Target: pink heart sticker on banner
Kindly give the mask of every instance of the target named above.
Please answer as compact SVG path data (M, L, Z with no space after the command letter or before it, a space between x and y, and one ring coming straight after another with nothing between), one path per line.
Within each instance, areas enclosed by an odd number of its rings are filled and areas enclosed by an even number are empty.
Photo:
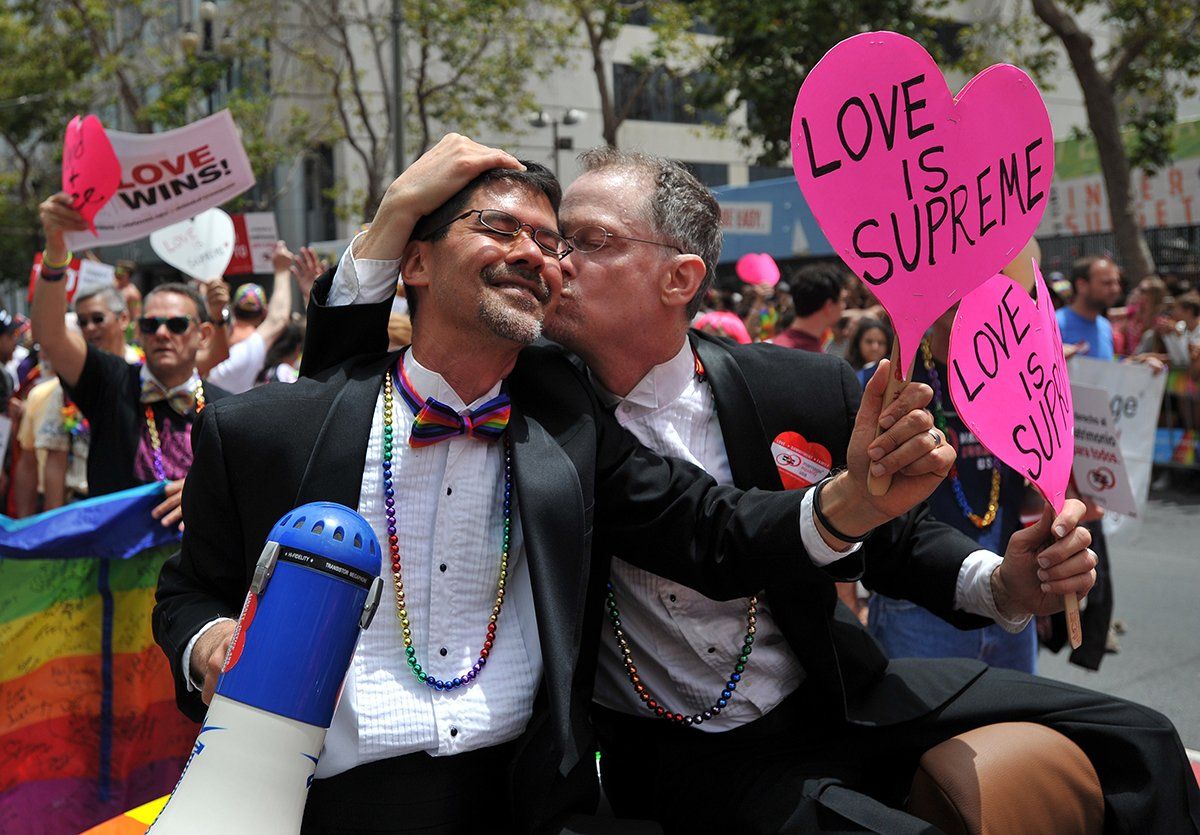
M97 234L93 218L115 195L121 180L120 163L101 122L94 114L83 117L77 116L69 122L65 132L62 171L62 189L72 198L72 208L78 211L88 223L93 235Z
M799 433L788 431L779 434L773 442L771 448L783 485L785 489L795 489L813 485L829 474L833 458L825 447L815 442L809 442Z
M951 331L948 370L950 396L961 419L987 449L1034 484L1056 512L1062 510L1074 456L1074 414L1072 394L1054 308L1037 264L1033 268L1037 298L1036 303L1018 283L1004 275L997 275L967 296L960 304Z
M1027 74L1013 66L997 65L984 70L953 97L935 61L917 42L893 32L871 32L845 39L828 52L809 72L796 99L791 132L794 171L803 194L829 241L851 270L870 286L893 320L900 348L901 368L908 373L925 330L947 309L1010 262L1032 236L1042 218L1053 173L1054 147L1050 120L1039 92Z
M740 258L736 264L736 272L739 278L747 284L771 287L777 284L780 278L780 271L777 264L771 255L764 253L748 253Z

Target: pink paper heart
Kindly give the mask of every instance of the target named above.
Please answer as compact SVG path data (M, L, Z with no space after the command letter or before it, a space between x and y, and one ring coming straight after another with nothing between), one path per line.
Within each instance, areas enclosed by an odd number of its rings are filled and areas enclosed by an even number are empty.
M854 273L867 282L894 321L904 372L911 368L922 335L945 310L1002 269L1031 238L1043 215L1053 172L1053 135L1045 106L1033 81L1017 67L997 65L982 71L953 98L935 61L917 42L892 32L873 32L852 37L836 45L809 71L796 100L791 135L794 170L804 196L831 244Z
M780 271L777 264L771 255L764 253L748 253L738 260L736 266L736 273L743 282L754 285L774 286L778 283L780 276Z
M997 275L962 300L952 326L948 366L949 392L960 418L988 450L1032 482L1057 512L1062 509L1074 457L1074 417L1072 396L1060 334L1050 296L1036 263L1032 266L1037 296L1036 303L1020 285L1005 275Z
M94 114L83 117L77 116L69 122L65 132L62 171L62 188L72 199L72 207L78 211L89 224L93 234L97 234L93 218L114 196L120 183L121 175L120 163L101 122Z

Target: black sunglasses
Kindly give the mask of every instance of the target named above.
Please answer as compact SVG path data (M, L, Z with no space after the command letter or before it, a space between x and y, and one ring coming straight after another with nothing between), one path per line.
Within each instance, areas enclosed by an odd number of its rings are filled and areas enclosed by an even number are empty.
M555 231L544 228L538 228L523 222L509 213L492 209L474 209L466 212L430 232L431 237L447 227L474 214L478 214L480 224L493 233L510 238L516 238L524 228L529 228L534 243L545 252L560 260L566 257L572 250L572 245L561 235Z
M85 327L89 325L98 326L105 324L109 320L109 316L101 313L97 313L90 316L79 317L79 323L80 327Z
M180 335L186 332L193 321L193 317L189 316L157 317L143 316L138 319L138 327L143 334L150 335L156 333L161 326L165 325L170 333Z

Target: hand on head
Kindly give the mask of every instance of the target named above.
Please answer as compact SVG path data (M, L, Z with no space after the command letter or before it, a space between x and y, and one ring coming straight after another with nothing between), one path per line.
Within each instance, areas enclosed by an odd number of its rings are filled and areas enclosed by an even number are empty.
M514 156L502 150L482 145L464 136L452 133L447 135L420 157L389 185L369 229L356 241L354 257L376 260L397 260L401 257L414 225L419 218L434 211L479 175L494 168L525 169Z

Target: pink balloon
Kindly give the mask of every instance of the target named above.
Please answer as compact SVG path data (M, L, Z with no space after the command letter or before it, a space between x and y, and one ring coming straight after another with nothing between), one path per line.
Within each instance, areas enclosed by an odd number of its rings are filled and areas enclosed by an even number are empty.
M766 253L748 253L740 258L736 265L736 272L739 278L745 283L755 285L773 286L778 283L780 276L780 271L773 257Z
M798 93L790 135L795 173L808 204L834 249L881 301L895 325L904 373L911 369L922 334L947 309L1010 262L1032 236L1044 212L1053 172L1054 143L1049 116L1036 86L1022 70L1001 64L982 71L954 97L932 57L916 42L893 32L870 32L841 41L812 68Z
M69 122L65 132L62 171L62 189L72 197L72 207L78 211L89 224L93 234L97 234L93 218L115 194L121 181L120 163L101 122L94 114L83 117L77 116Z
M1051 298L1035 262L1033 266L1037 296L1036 303L1018 283L1004 275L997 275L962 300L952 326L948 365L949 391L960 418L986 448L1033 483L1056 511L1061 511L1074 457L1074 420L1072 394L1058 326Z
M693 323L693 327L699 330L707 330L728 338L740 344L750 344L752 340L743 322L736 314L729 311L711 311L702 315Z

